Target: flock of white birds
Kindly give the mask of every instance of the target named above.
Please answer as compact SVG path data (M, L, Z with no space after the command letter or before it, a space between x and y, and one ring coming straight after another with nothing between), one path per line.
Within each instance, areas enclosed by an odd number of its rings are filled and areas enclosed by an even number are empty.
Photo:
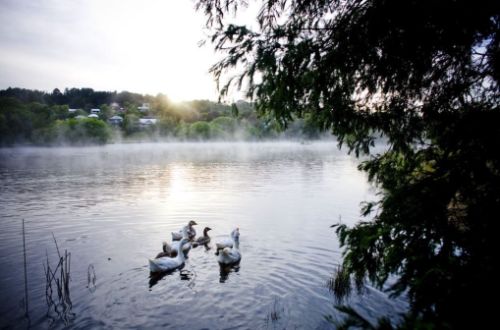
M203 232L203 236L196 238L196 232L193 226L197 225L196 221L192 220L178 232L172 232L172 243L163 242L163 251L157 255L155 259L149 259L150 272L163 272L175 270L183 265L191 248L195 248L201 245L208 245L211 239L207 233L212 229L206 226ZM217 252L216 250L217 261L222 265L231 265L239 263L241 259L241 254L239 250L239 228L236 228L231 232L229 237L223 239L216 243Z

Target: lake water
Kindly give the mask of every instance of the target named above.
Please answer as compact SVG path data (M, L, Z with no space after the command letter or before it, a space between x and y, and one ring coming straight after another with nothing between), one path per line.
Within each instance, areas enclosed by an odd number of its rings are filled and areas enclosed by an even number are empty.
M335 328L324 317L342 318L334 308L335 302L326 284L341 258L337 237L330 226L340 219L349 225L359 221L359 203L375 197L365 175L357 170L359 160L338 150L334 142L304 144L282 141L278 143L187 143L114 145L84 148L34 148L0 149L0 293L0 327L62 328L68 325L73 328L270 329L326 329ZM233 228L240 227L240 248L243 257L239 267L224 270L219 267L213 250L200 247L191 250L183 269L158 277L150 277L147 260L161 251L161 241L170 240L170 232L178 230L193 218L198 222L197 231L200 235L205 226L211 227L212 243L228 235ZM71 252L69 294L65 303L58 303L56 291L47 298L45 270L47 262L54 268L58 261L52 233L57 239L59 250ZM387 314L394 316L405 309L404 301L387 299L385 294L369 287L365 295L352 297L349 303L370 319ZM26 257L26 281L24 271L22 223L25 219Z

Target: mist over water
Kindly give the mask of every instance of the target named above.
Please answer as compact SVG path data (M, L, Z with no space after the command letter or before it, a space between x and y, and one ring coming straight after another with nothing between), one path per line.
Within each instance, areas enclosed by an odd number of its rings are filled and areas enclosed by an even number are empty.
M238 328L249 329L272 328L297 328L320 329L333 327L324 319L326 315L339 316L334 309L334 300L325 284L341 257L335 232L328 227L341 218L344 223L353 224L359 220L359 202L376 198L364 175L356 169L359 160L339 150L333 141L304 144L292 142L267 143L147 143L78 148L36 148L0 149L0 220L3 229L0 233L0 290L4 298L0 304L0 326L31 326L35 328L64 327L64 321L56 315L46 316L48 308L45 297L44 263L47 257L52 260L57 254L52 237L53 232L61 249L71 251L71 326L78 328L112 327L123 328ZM170 232L178 230L191 219L198 221L197 232L200 236L204 226L211 227L212 244L236 227L240 227L242 260L239 268L221 270L215 259L214 250L201 247L191 250L184 268L162 277L150 277L147 261L161 251L161 241L170 241ZM352 298L351 303L369 318L403 311L405 303L399 300L391 301L381 292L370 288L367 296ZM25 287L23 273L22 219L25 219L28 278L29 321L25 315Z

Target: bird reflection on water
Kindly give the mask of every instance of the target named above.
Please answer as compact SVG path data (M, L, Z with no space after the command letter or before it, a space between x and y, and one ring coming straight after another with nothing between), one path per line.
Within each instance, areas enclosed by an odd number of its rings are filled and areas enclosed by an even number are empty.
M196 279L196 272L193 270L182 270L180 273L180 277L181 281L188 281L188 288L193 289L196 283L195 281Z
M184 264L183 266L174 270L163 272L157 273L159 272L150 272L149 281L149 289L151 290L153 286L154 286L161 280L167 276L172 275L178 271L179 275L181 281L188 281L187 288L193 289L195 285L196 276L196 272L194 270L190 270L184 269Z
M324 284L336 266L338 246L334 233L325 229L331 225L332 214L342 214L345 223L356 222L360 201L372 198L365 176L356 174L357 162L336 152L336 143L315 144L305 147L295 144L225 144L132 144L90 148L32 149L0 150L0 180L2 184L2 227L0 243L3 269L1 277L4 302L0 307L0 323L8 328L19 328L20 318L28 309L32 324L48 323L44 284L36 285L33 281L46 278L42 261L46 259L44 245L48 248L50 258L58 257L50 232L54 232L66 242L60 251L62 256L66 247L78 260L71 263L71 311L78 317L69 316L71 328L237 328L261 328L268 313L270 328L286 322L287 328L312 328L322 322L325 314L332 314L331 296ZM144 256L154 257L161 249L161 241L184 220L200 214L202 222L214 229L210 252L201 247L191 249L185 270L196 271L196 277L175 272L151 276ZM233 267L219 269L215 255L215 242L236 223L245 230L243 270ZM20 219L25 216L30 218L26 223L26 244L29 309L13 305L23 296L22 243ZM362 301L368 312L390 313L394 304L371 294ZM273 298L277 294L288 313L275 322ZM64 327L64 321L51 309L55 328ZM283 238L268 244L274 230L280 230ZM164 325L166 311L175 312L176 318L168 318L169 325ZM55 284L52 298L59 302ZM298 296L308 304L295 304ZM51 258L53 271L59 261ZM186 287L195 284L196 294ZM257 296L263 304L254 304ZM297 240L303 246L297 249ZM191 316L203 315L202 319Z
M185 264L175 269L167 271L161 272L150 272L149 279L149 290L154 286L161 280L168 275L172 275L174 273L179 270L180 280L185 281L190 281L188 285L189 288L194 288L195 284L196 273L192 270L184 270ZM211 250L211 246L207 243L202 245L198 245L197 247L203 246L205 253ZM185 252L184 255L187 260L188 258L189 252Z
M161 280L167 276L172 275L176 272L180 270L181 272L185 265L183 263L183 265L173 270L171 270L163 272L150 272L149 279L149 289L151 290L153 286L154 286ZM181 278L182 280L182 275Z
M229 278L229 274L232 273L238 273L240 270L240 266L239 262L234 264L229 265L225 265L219 264L220 268L220 277L219 282L221 283L225 283Z

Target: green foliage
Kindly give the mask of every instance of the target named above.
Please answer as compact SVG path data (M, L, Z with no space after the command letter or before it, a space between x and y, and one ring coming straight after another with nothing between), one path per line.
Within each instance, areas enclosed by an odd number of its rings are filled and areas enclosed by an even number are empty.
M1 144L8 144L16 142L22 142L29 139L29 135L32 125L32 116L27 107L19 101L13 98L0 98L0 140Z
M233 103L231 106L231 113L232 117L237 118L239 115L239 110L236 104Z
M214 129L217 129L229 135L233 135L235 131L237 128L238 124L236 120L230 117L221 116L213 120L212 121L211 123Z
M5 145L16 143L50 143L56 140L61 141L63 134L57 139L52 137L58 134L53 133L56 120L87 117L91 108L100 108L99 119L106 122L115 114L125 119L120 127L114 127L114 135L135 140L169 138L185 140L213 139L218 140L254 140L276 138L281 129L267 116L257 117L252 103L241 101L232 105L204 100L176 103L171 103L165 95L159 94L155 97L125 92L101 92L86 88L82 89L71 88L62 92L57 89L50 93L20 89L9 89L0 91L0 95L7 95L0 98L0 134L0 144ZM311 128L298 121L285 136L293 138L316 137L305 132ZM139 125L139 119L146 117L158 119L156 125L149 126ZM137 106L143 103L150 103L150 110L146 112L139 111ZM116 106L109 103L98 104L103 100L124 102ZM82 106L74 112L68 113L68 107L75 108L74 104ZM73 102L69 104L61 104L57 102ZM41 100L41 102L31 102L31 100Z
M138 122L139 120L139 115L134 111L132 112L128 112L128 114L124 116L123 126L124 132L127 136L139 131L140 130Z
M47 103L49 98L47 93L41 91L24 89L18 88L8 88L5 90L0 90L0 98L13 98L18 100L23 103L30 103L34 102L41 103Z
M175 136L180 139L183 140L189 139L190 135L190 124L184 123L186 122L181 121L177 127L176 126Z
M210 125L206 122L200 121L191 124L189 130L189 138L194 139L205 140L210 138Z
M159 127L159 131L162 136L174 137L176 129L178 125L178 121L175 118L171 117L161 117L160 120Z
M336 326L336 330L346 330L352 328L362 329L377 330L392 330L393 328L389 319L385 318L379 319L378 324L374 325L352 308L347 306L336 306L336 309L345 314L347 318L342 322L333 322Z
M90 141L91 144L95 143L96 144L105 144L109 139L111 134L109 126L103 121L98 119L88 118L89 119L78 120L76 127L76 130L80 130L83 131L83 139L89 139L84 142ZM76 141L79 142L82 140L78 138Z
M99 108L101 111L99 115L99 119L106 121L111 117L113 116L113 112L110 106L106 104L102 104Z
M51 126L40 129L34 132L35 140L36 144L47 144L52 145L67 144L78 145L101 144L105 144L111 138L111 130L107 124L101 120L92 118L78 119L71 118L66 120L56 120Z
M226 17L233 7L239 8L246 1L230 0L199 0L196 6L208 16L207 25L213 32L211 39L216 50L226 55L210 69L220 84L221 97L226 96L230 88L245 86L247 96L253 98L261 115L271 114L281 127L287 127L295 118L304 118L307 126L330 131L354 154L368 154L376 138L382 136L388 140L388 152L373 156L360 167L380 190L379 200L365 204L362 211L368 218L352 228L342 225L336 229L345 250L342 277L346 271L360 288L366 280L383 289L389 277L395 276L396 282L387 289L394 295L408 293L411 309L399 328L446 328L481 328L495 322L492 305L483 296L496 285L494 236L500 203L499 107L500 103L500 4L489 1L444 0L440 1L355 0L347 1L263 1L257 18L258 28L254 30L229 23ZM353 326L375 328L371 324L353 323ZM339 297L350 292L337 290ZM385 320L380 328L388 326Z

